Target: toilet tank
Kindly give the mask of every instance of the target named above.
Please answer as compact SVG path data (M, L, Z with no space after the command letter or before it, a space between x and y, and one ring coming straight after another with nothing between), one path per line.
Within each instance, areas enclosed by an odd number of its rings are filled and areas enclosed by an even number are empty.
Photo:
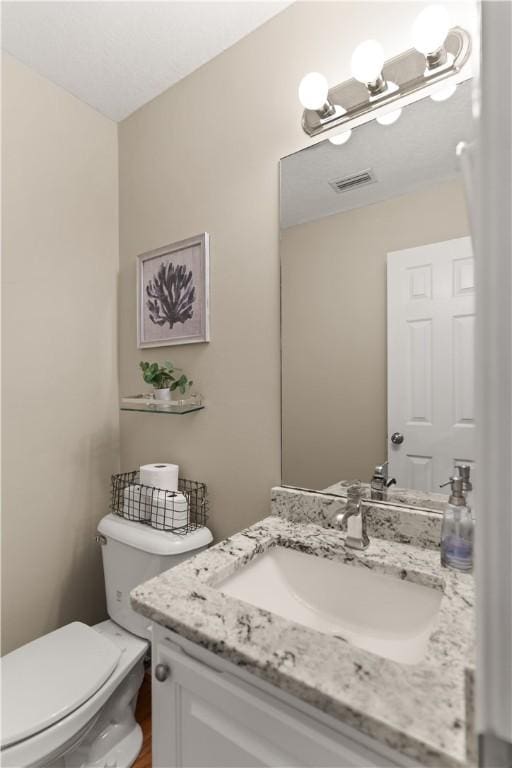
M133 610L130 604L130 593L132 589L155 576L175 566L208 546L212 540L212 535L208 528L202 527L182 535L154 529L144 524L127 520L117 515L109 514L102 519L98 526L98 539L101 543L108 614L113 621L139 637L150 638L150 621Z

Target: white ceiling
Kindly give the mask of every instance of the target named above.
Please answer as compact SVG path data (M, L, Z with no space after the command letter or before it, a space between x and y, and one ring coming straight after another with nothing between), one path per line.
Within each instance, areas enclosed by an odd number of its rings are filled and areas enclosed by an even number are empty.
M373 120L354 129L348 143L335 147L327 139L281 160L281 227L285 228L333 214L378 202L414 191L426 185L456 177L460 173L455 148L460 141L470 141L473 137L473 124L471 104L471 82L460 83L455 94L448 101L434 102L428 97L406 107L398 121L390 126L383 126ZM358 173L371 168L377 178L375 183L339 193L333 190L329 182Z
M116 2L27 2L19 1L2 2L2 48L22 62L113 120L120 121L147 102L248 34L290 4L290 0L259 2L134 2L123 0Z

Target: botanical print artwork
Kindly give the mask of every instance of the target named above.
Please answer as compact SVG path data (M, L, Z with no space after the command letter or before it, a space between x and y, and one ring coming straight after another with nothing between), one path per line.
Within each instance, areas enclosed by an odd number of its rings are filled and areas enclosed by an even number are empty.
M139 346L151 346L168 345L198 341L207 341L207 243L206 236L200 236L195 239L164 248L141 256L139 270Z
M167 323L171 330L175 323L185 323L187 319L192 319L194 312L193 308L196 291L193 281L193 272L183 265L175 265L171 260L167 263L163 262L160 266L157 275L149 281L146 287L147 298L146 303L151 321L156 325L162 326Z

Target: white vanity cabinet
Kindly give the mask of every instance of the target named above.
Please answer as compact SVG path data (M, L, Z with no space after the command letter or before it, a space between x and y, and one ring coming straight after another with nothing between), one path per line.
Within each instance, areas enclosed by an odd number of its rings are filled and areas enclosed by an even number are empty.
M335 729L321 721L327 717L320 712L318 719L304 710L312 708L258 680L255 685L242 670L157 625L153 627L153 696L153 768L247 768L255 766L310 767L333 766L340 768L365 768L415 765L412 761L342 724Z

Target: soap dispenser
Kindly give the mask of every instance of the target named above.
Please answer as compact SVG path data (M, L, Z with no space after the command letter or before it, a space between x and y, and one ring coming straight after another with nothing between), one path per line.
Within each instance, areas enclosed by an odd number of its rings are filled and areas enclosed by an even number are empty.
M474 526L471 511L467 504L463 491L464 478L459 475L450 479L451 493L444 512L441 535L441 564L446 567L462 571L471 571L473 564L473 550Z

